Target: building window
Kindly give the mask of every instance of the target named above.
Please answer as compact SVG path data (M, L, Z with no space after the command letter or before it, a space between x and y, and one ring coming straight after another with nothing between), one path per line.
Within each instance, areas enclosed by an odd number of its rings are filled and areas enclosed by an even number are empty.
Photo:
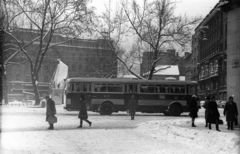
M16 81L20 81L20 74L16 74Z
M46 74L44 77L44 82L48 82L48 76Z
M82 70L82 65L80 63L79 68L79 72L83 71Z
M25 82L30 82L30 76L28 75L26 75L25 80Z
M77 70L76 69L75 64L72 64L72 70L73 72Z

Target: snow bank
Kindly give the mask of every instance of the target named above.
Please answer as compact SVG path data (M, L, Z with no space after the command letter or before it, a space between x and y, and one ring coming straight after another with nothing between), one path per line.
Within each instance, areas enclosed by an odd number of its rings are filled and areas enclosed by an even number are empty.
M240 141L239 134L239 130L231 131L226 130L224 125L220 125L220 129L222 128L221 132L215 131L215 123L212 127L212 131L204 127L204 123L205 123L204 119L196 119L196 123L199 127L190 127L191 125L190 118L189 120L185 119L178 120L170 120L152 121L145 123L141 124L136 130L142 132L143 134L151 136L155 138L162 139L167 138L171 142L175 143L178 142L182 144L189 145L189 147L196 147L196 149L204 149L207 153L232 154L240 153L239 149Z

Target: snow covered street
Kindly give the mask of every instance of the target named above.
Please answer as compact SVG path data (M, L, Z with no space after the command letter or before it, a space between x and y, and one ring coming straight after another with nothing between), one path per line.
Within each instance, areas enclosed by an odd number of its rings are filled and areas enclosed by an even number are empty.
M222 114L222 109L219 109L221 116L225 123L224 125L220 125L221 132L217 132L214 124L211 131L205 128L204 114L204 108L199 111L199 117L196 121L197 128L190 127L190 119L186 114L179 117L170 117L159 114L155 114L137 113L136 119L131 121L125 112L115 113L111 116L102 116L97 113L89 112L89 120L94 123L90 128L85 122L82 129L75 128L79 125L79 120L77 117L78 111L64 111L61 106L57 106L57 112L58 122L55 126L55 130L48 130L48 123L45 122L45 108L41 108L26 106L9 106L3 105L1 108L1 148L0 154L33 154L37 153L46 154L64 154L68 153L95 154L130 154L134 153L139 154L158 154L162 153L179 154L213 154L217 153L222 154L233 154L240 153L239 149L240 141L240 132L237 128L233 131L228 131L226 126L225 118Z

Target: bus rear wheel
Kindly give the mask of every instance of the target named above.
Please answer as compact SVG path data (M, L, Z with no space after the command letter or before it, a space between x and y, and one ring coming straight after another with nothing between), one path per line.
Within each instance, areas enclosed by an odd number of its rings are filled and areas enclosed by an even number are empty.
M183 112L182 111L181 105L177 104L172 104L171 106L170 104L169 114L172 116L181 116L179 115Z
M103 115L111 115L113 111L113 107L111 103L107 102L102 104L101 105L100 110L100 114Z

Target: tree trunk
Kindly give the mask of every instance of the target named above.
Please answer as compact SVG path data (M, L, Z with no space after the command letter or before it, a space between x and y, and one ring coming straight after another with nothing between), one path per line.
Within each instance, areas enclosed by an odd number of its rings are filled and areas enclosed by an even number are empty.
M5 104L8 104L8 89L7 80L7 76L5 72L5 69L3 69L3 74L2 75L3 79L2 77L3 88L2 86L3 90L3 98L5 102Z
M39 94L38 87L36 83L37 80L35 79L37 79L35 73L32 73L32 83L34 90L34 92L35 96L34 94L35 100L35 105L39 105L40 103Z

